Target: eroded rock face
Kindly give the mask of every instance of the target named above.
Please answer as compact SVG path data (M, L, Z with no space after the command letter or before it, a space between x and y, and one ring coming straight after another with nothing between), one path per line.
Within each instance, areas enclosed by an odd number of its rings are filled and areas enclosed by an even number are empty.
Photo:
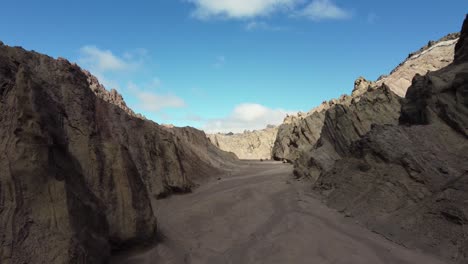
M109 91L100 83L96 77L86 70L82 69L82 72L86 75L89 87L94 93L98 97L105 101L110 103L119 107L123 110L129 115L135 117L146 120L146 119L143 115L135 113L134 111L127 106L121 94L118 93L114 88Z
M316 143L307 149L304 147L295 163L295 173L297 177L306 177L314 182L322 172L330 170L334 166L335 162L350 154L350 146L371 130L372 126L376 125L397 124L401 106L401 99L388 88L385 85L380 88L369 90L360 96L354 98L347 104L338 104L325 111L325 116L320 136Z
M444 37L437 41L431 41L425 46L418 51L410 54L406 60L399 65L387 76L382 76L376 81L375 85L379 86L385 84L396 94L401 97L405 97L407 89L408 89L412 82L413 77L417 74L424 75L428 72L435 71L447 66L453 62L455 46L459 39L460 35L459 33L453 33Z
M296 116L288 116L278 129L277 136L272 149L272 158L276 160L281 160L294 161L298 159L302 152L307 150L316 143L320 136L320 132L325 118L325 112L330 106L327 101L320 106L324 109L311 110L312 113L304 114L301 113Z
M279 126L277 139L275 141L272 152L272 158L279 160L288 160L293 162L315 145L320 136L327 111L337 105L348 107L353 101L357 101L369 91L377 90L384 85L391 91L400 97L404 97L413 77L418 74L425 74L429 71L433 71L438 70L450 64L453 60L455 46L460 36L457 32L446 36L437 41L430 41L427 45L416 52L410 54L407 59L398 66L388 76L382 76L375 82L369 81L360 76L355 82L351 96L344 95L339 98L324 102L319 106L306 113L301 113L296 116L290 116L285 119L282 125ZM398 111L392 114L398 114Z
M233 156L219 150L210 143L203 132L190 128L163 128L152 122L133 117L120 105L112 105L113 92L108 101L97 96L87 75L79 67L64 60L58 60L36 53L0 45L0 231L0 263L104 263L112 250L152 239L157 229L156 219L150 203L151 198L174 191L189 190L197 180L220 171L221 165L236 161Z
M387 86L376 87L374 82L369 81L360 76L355 82L353 91L351 96L345 94L337 99L324 102L319 106L306 113L300 113L296 116L288 116L279 128L278 135L273 147L272 154L273 158L277 160L287 160L293 162L299 158L305 153L309 152L311 148L314 148L320 138L324 128L324 124L336 122L330 120L344 114L337 114L343 111L347 114L357 117L361 114L348 111L354 111L347 109L350 107L356 111L362 111L367 114L367 119L377 121L379 118L378 112L373 113L372 107L376 103L371 100L376 100L380 102L381 97L376 94L391 98L388 102L391 104L398 104L385 110L392 110L386 116L390 115L395 116L399 111L399 104L394 95ZM361 105L365 102L369 103L369 109ZM389 118L383 118L382 123L388 122ZM366 132L371 128L368 124ZM359 104L359 109L354 109ZM354 119L350 115L349 119Z
M271 151L275 140L276 140L278 128L276 127L271 127L262 130L248 131L237 134L212 134L208 135L211 142L216 146L225 151L234 153L240 159L271 159Z
M468 243L466 239L468 232L465 227L468 222L468 71L467 41L457 45L454 63L438 71L431 72L424 76L418 75L414 78L403 102L398 124L390 125L375 125L370 132L352 143L345 154L328 169L321 171L313 188L323 195L329 205L355 218L371 229L386 236L390 239L409 247L417 247L458 263L466 263L468 259ZM464 23L460 39L466 40L468 33L468 16Z

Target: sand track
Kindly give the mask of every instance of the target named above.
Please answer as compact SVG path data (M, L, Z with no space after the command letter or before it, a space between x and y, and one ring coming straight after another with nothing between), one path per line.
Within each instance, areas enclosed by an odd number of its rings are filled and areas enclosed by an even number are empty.
M111 262L120 264L141 263L214 263L266 263L271 264L296 263L376 264L383 263L445 263L432 257L401 247L370 231L356 224L352 218L347 218L323 205L310 191L310 185L293 179L291 165L271 162L246 162L236 172L205 184L190 194L170 197L164 200L154 201L154 207L159 217L159 227L163 238L161 243L152 248L115 257Z

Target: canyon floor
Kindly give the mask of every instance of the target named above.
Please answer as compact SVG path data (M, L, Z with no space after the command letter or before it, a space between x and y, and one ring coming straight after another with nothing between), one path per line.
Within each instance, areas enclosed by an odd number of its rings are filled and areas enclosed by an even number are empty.
M400 246L358 225L353 218L344 216L334 210L327 208L312 192L310 185L292 178L292 165L272 162L244 161L236 171L216 178L196 189L193 193L173 196L166 199L153 201L153 205L158 218L161 237L157 246L130 252L113 257L111 263L122 264L151 263L281 263L370 263L374 264L383 263L445 263L435 258Z

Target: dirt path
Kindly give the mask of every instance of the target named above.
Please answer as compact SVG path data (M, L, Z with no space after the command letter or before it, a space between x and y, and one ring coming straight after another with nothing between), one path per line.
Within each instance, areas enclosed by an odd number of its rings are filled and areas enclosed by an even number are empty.
M142 252L117 257L111 262L120 264L141 263L211 263L215 264L230 263L237 264L258 263L279 264L292 263L296 264L305 263L319 264L324 263L368 264L391 263L444 263L431 257L401 247L355 224L352 218L346 218L335 211L327 208L308 191L309 185L292 179L292 166L270 162L245 162L238 172L206 184L196 190L191 194L173 197L155 202L154 206L158 216L159 226L164 240L155 247Z

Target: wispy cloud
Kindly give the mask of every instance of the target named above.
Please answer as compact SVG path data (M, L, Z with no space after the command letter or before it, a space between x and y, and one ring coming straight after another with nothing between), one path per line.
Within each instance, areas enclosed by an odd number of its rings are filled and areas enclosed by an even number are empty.
M341 20L351 18L353 14L350 10L340 7L330 0L184 0L195 6L192 16L200 20L219 19L253 19L261 17L265 17L277 13L283 13L289 16L302 17L315 21L330 20ZM270 25L265 22L258 22L254 21L246 24L246 30L265 30L278 31L282 27L275 27Z
M315 21L328 20L337 20L348 19L352 17L352 12L343 8L339 7L330 0L314 0L307 5L304 9L299 12L299 15L310 19Z
M225 133L232 132L242 132L245 130L253 130L262 129L270 124L277 125L281 123L287 114L296 113L296 111L290 111L282 109L275 109L269 108L260 104L252 103L245 103L236 106L230 115L222 118L207 120L202 129L209 133L214 133L221 132Z
M262 21L251 21L245 25L245 30L250 31L255 31L259 30L266 31L282 31L287 29L284 27L274 26Z
M370 13L369 13L367 17L367 21L369 24L373 24L377 22L375 21L377 21L379 17L374 13L372 12Z
M141 64L143 59L146 55L146 51L142 49L139 49L134 52L127 52L122 56L118 56L113 53L109 50L101 49L95 46L87 45L80 48L78 62L82 65L93 71L101 73L113 71L126 71L131 70L137 68Z
M155 113L162 114L161 110L186 107L186 102L181 98L169 92L165 92L158 90L162 85L161 80L156 77L143 79L138 75L140 87L130 80L135 80L135 70L144 67L148 56L148 51L141 48L125 52L121 56L117 55L110 50L98 48L92 45L88 45L80 48L79 52L78 63L83 67L91 71L100 81L107 88L115 88L126 94L129 98L136 110L146 113Z
M186 113L182 120L190 121L194 121L197 122L201 121L204 119L202 117L196 114L190 113Z
M141 91L137 93L137 98L139 101L139 107L145 111L154 112L158 112L163 109L174 108L181 108L186 106L185 101L181 98L172 94L158 94L150 92L145 91Z
M199 19L222 18L245 19L260 16L264 16L283 9L289 9L302 0L186 0L195 5L195 9L192 14L195 17Z
M89 68L86 68L92 71L91 72L99 81L102 85L108 89L114 89L119 90L122 88L118 82L105 76L106 75L100 72L94 71Z
M224 56L217 56L215 61L213 65L214 68L218 69L223 68L226 63L226 57Z
M158 77L154 77L150 82L148 85L150 85L148 86L155 89L161 87L162 83L162 82Z
M157 92L151 89L142 89L132 82L128 82L128 89L131 94L135 96L137 102L134 104L137 108L146 112L150 112L157 113L164 109L177 108L183 108L187 106L185 101L182 98L170 93L165 93Z
M108 77L114 74L129 73L133 72L141 67L147 57L147 50L143 49L137 49L123 53L121 56L117 55L110 50L106 49L101 49L93 45L87 45L80 48L78 52L79 55L77 61L82 67L88 70L99 79L104 86L108 88L121 89L121 86L115 79Z

